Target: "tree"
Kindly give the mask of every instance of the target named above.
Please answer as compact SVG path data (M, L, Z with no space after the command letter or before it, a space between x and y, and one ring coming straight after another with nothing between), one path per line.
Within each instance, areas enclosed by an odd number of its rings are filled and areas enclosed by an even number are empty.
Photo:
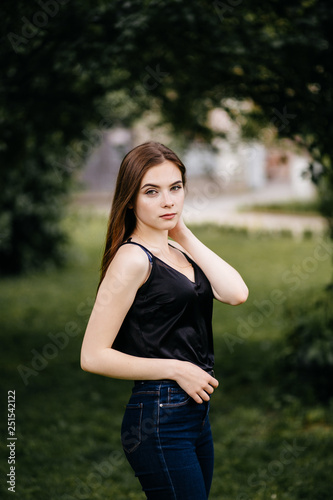
M88 144L91 148L98 139L98 132L115 124L118 119L117 112L103 117L98 111L100 100L108 90L120 89L128 75L126 69L117 70L116 55L120 48L117 38L117 30L113 27L117 22L117 5L110 6L103 14L104 2L72 2L70 6L67 0L40 0L28 3L23 1L2 3L2 42L0 52L2 72L5 77L0 84L0 142L1 171L0 180L2 185L0 227L0 274L17 273L46 264L63 262L65 236L60 226L65 196L68 191L73 172L79 163L83 163ZM97 16L103 18L104 28L96 23ZM120 114L124 103L116 103ZM138 111L132 106L132 119Z
M263 124L274 124L280 136L292 137L309 150L314 160L323 165L320 184L325 186L325 214L330 222L333 237L333 210L330 196L333 190L332 95L332 41L333 7L328 0L273 0L266 2L255 0L200 0L190 3L183 0L119 1L37 0L29 5L21 0L14 3L3 1L1 63L6 79L1 85L1 181L5 187L1 201L1 225L0 263L1 272L17 272L27 267L60 257L58 243L63 239L59 230L59 200L68 188L74 166L84 158L84 148L98 137L98 130L121 122L128 126L147 109L158 109L164 121L171 124L175 132L186 140L196 137L209 141L212 135L207 118L210 110L223 106L235 119L239 119L228 105L228 98L251 101L252 105L249 117ZM315 169L310 167L316 182Z

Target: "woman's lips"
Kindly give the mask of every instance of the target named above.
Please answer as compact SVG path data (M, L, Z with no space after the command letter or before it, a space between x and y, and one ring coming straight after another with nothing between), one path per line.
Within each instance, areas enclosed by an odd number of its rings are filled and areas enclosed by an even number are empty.
M169 213L171 214L167 214L160 216L160 218L167 219L171 219L175 217L176 213Z

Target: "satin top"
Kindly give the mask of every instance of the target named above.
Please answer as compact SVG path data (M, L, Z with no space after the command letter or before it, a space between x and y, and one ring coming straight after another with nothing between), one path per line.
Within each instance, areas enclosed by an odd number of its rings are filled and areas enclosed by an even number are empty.
M123 244L135 244L141 247L147 254L151 264L151 271L147 280L138 290L134 300L123 322L112 347L117 350L134 356L156 358L169 358L189 361L197 365L206 371L212 372L214 361L212 325L213 295L212 289L209 281L199 266L185 254L186 259L191 263L194 269L195 281L193 282L183 274L155 256L146 248L134 242L128 241Z

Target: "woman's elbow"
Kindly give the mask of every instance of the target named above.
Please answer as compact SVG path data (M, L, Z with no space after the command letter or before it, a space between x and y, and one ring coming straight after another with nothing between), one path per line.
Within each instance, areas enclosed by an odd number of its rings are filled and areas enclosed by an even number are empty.
M249 293L249 291L246 285L244 285L238 292L230 303L232 305L239 305L243 303L247 300Z
M83 351L81 351L80 361L80 365L82 370L87 372L94 373L94 359L86 353Z

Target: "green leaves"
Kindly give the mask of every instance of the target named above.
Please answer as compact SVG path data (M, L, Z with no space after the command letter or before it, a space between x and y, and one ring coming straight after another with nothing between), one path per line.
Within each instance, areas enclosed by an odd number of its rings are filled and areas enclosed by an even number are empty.
M61 163L74 142L85 141L84 132L103 123L110 128L116 123L128 127L148 110L154 110L184 142L197 138L209 142L212 138L208 117L212 109L224 107L227 98L253 103L250 108L241 110L237 123L243 126L245 136L258 136L262 127L273 126L281 137L297 137L315 154L314 159L325 164L326 172L332 170L333 145L332 54L331 36L333 20L333 7L329 0L284 0L265 2L254 0L197 1L190 4L184 0L119 1L40 0L31 2L4 0L1 26L3 43L0 47L0 60L4 78L0 83L0 159L2 167L1 180L9 193L16 193L9 170L24 173L25 164L33 165L38 186L56 162ZM64 169L59 187L66 192L72 171ZM17 262L17 269L23 267Z

